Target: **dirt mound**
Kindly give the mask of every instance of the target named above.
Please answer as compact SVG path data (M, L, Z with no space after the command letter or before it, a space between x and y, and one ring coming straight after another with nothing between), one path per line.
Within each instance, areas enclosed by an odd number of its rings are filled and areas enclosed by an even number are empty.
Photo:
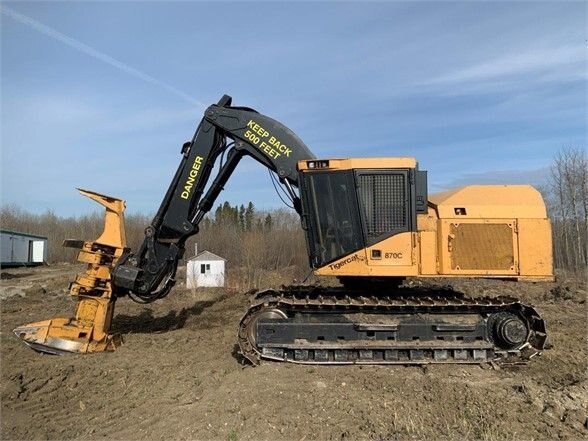
M588 397L586 319L584 288L581 284L523 284L494 281L452 281L452 288L472 295L514 295L534 304L546 319L553 348L527 365L496 370L489 366L367 367L355 366L321 367L267 363L255 368L243 367L235 350L237 325L248 304L248 296L235 292L174 290L168 298L152 305L137 305L124 298L118 302L114 325L123 335L125 344L115 353L58 357L37 354L20 343L11 331L15 326L73 312L73 302L63 293L78 268L67 267L62 271L48 271L17 279L23 288L37 284L47 291L2 299L1 347L2 365L1 400L2 404L1 439L221 439L233 441L250 439L323 440L382 439L578 439L587 437L586 421Z

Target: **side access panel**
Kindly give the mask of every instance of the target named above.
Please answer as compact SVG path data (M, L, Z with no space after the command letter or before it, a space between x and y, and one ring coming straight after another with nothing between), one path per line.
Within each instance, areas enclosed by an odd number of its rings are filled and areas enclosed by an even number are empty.
M475 219L439 220L439 255L441 259L441 272L448 275L515 276L519 274L519 258L517 220L513 219L489 219L485 220Z
M520 276L539 277L548 279L553 279L552 236L551 225L548 219L518 219L518 241L520 260Z
M433 275L438 274L437 244L437 231L419 231L419 249L420 255L419 270L419 274L426 275Z

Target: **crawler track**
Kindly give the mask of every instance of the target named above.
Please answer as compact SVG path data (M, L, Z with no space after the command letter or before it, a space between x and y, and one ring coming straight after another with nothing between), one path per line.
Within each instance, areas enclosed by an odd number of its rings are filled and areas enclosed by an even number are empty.
M394 290L394 296L368 295L361 291L352 291L342 288L291 286L278 290L265 290L254 295L253 303L240 322L238 336L241 354L254 365L264 359L306 364L415 364L438 363L478 363L490 361L524 362L542 351L546 338L545 324L535 309L510 297L498 297L470 298L451 290Z

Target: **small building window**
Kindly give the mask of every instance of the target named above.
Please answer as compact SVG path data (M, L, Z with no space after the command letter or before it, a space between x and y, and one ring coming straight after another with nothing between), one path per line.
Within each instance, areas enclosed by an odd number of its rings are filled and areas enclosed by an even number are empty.
M210 271L210 264L201 264L200 267L200 273L203 274L204 274L208 271Z

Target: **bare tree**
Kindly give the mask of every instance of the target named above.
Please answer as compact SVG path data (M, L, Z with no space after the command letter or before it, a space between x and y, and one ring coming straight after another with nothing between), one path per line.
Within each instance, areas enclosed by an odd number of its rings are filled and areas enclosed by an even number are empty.
M578 147L567 147L562 149L555 155L551 169L551 176L549 187L550 212L554 231L554 254L556 267L577 270L585 268L587 263L588 209L588 166L586 150Z

